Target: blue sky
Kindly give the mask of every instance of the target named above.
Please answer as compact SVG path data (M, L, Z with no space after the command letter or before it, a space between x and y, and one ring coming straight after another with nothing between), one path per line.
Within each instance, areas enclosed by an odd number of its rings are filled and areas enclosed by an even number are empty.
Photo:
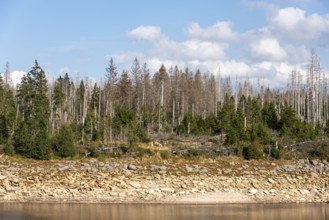
M162 62L167 66L177 65L181 68L199 69L215 73L220 71L223 76L229 75L238 77L263 78L277 86L283 83L293 67L304 71L310 51L313 47L321 58L324 67L329 67L329 3L325 0L283 0L261 1L241 0L229 1L207 0L127 1L95 0L91 1L83 0L0 0L0 72L5 70L5 62L9 62L13 77L18 78L25 72L29 71L36 58L44 70L54 77L67 72L74 78L78 73L81 78L88 77L98 80L105 77L105 70L109 58L113 57L115 64L120 68L129 68L135 56L142 62L146 62L152 70L156 70Z

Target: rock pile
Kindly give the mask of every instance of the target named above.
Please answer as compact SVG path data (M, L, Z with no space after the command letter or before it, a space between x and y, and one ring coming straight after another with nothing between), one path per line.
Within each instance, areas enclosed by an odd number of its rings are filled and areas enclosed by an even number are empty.
M17 160L5 157L0 159L0 201L23 201L102 202L173 202L180 197L186 195L193 195L197 196L209 192L237 192L245 195L257 202L325 202L329 201L329 165L326 161L314 160L280 161L275 163L267 161L238 161L232 162L230 158L219 161L209 161L196 162L186 161L177 163L169 162L161 164L154 164L133 159L122 161L113 159L103 162L95 160L75 161L46 161L48 162Z

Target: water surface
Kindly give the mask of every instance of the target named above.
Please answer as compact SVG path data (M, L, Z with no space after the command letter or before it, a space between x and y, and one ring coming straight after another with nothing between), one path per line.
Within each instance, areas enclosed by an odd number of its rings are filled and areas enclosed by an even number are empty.
M306 220L329 219L329 204L253 204L219 205L172 205L128 204L58 204L12 203L4 203L0 205L0 220L51 220L49 219L63 220L67 219L74 220L98 220L102 219L117 220L125 220L129 219L140 220L227 220L239 220L244 219L256 220L260 219L273 220L285 219L292 220Z

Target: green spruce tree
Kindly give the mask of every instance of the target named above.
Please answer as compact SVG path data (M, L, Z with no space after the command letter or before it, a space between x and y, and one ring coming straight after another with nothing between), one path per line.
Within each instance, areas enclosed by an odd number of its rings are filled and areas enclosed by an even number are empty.
M18 85L17 98L20 108L21 121L19 124L14 136L14 148L17 153L25 157L37 159L49 159L50 157L51 149L48 134L49 104L49 100L47 94L48 90L47 85L47 81L45 73L39 65L37 61L35 61L35 65L27 75L22 78L22 82Z
M15 120L15 109L13 91L9 84L4 81L2 76L0 73L0 144L8 144L11 140L13 132Z
M64 125L63 124L59 130L59 133L56 135L55 140L53 146L55 151L58 156L63 157L72 157L76 154L76 150L74 141L74 137L73 132L70 126L65 124Z

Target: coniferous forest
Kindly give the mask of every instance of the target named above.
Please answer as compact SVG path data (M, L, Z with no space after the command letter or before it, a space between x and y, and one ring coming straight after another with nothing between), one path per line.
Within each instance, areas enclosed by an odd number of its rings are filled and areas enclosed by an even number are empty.
M205 137L217 143L218 147L225 148L247 159L254 159L266 157L281 158L285 147L316 140L323 140L329 133L329 110L328 79L321 67L318 56L312 51L308 66L302 70L293 70L289 73L289 80L279 89L264 84L262 79L254 80L222 77L220 72L215 74L176 67L165 68L163 64L156 73L151 73L146 63L142 65L136 57L129 70L118 70L113 59L104 65L105 81L93 83L88 79L79 80L68 74L59 77L53 82L49 82L44 71L37 61L16 87L11 83L8 63L6 69L0 76L0 144L6 154L16 154L35 159L49 159L53 157L72 157L81 153L81 149L88 149L88 155L95 155L100 148L113 146L119 143L126 146L123 150L127 151L138 143L147 143L159 137L167 137L167 139ZM327 146L323 145L320 151L315 153L320 155L325 154Z

